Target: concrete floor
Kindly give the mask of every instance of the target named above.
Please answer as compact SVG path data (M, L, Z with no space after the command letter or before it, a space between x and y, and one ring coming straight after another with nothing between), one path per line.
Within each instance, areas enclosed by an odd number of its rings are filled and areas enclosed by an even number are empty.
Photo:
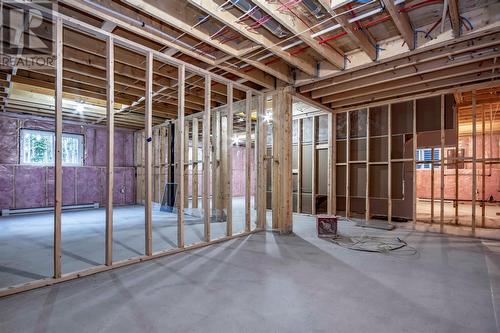
M500 203L488 203L485 207L485 213L484 226L482 223L482 208L478 202L476 205L476 227L495 228L500 228ZM458 206L458 225L465 226L471 226L472 216L472 204L469 202L460 202ZM431 208L432 204L430 200L423 200L419 199L417 202L417 221L427 222L431 222ZM444 223L449 224L455 224L455 208L452 201L444 201ZM440 219L440 200L434 200L434 217L433 221L439 223Z
M0 326L2 332L348 332L499 332L497 319L500 314L500 242L426 233L399 228L390 232L355 227L349 222L341 222L340 231L343 235L375 235L391 238L398 235L418 250L417 254L407 251L378 254L352 251L315 237L315 226L312 217L295 216L295 235L285 236L264 232L201 249L138 264L53 286L0 299Z
M52 276L53 220L52 213L0 217L0 288L19 284ZM105 209L93 209L80 211L65 211L62 215L62 268L64 274L104 264L105 234ZM127 206L125 207L114 207L113 250L113 260L122 260L144 254L144 206ZM177 214L162 212L156 204L153 208L153 252L177 248ZM204 236L203 219L199 211L187 210L185 217L185 245L202 242ZM244 232L244 198L233 198L233 234ZM224 236L226 232L226 222L211 222L211 240ZM255 211L251 211L251 221L255 222Z

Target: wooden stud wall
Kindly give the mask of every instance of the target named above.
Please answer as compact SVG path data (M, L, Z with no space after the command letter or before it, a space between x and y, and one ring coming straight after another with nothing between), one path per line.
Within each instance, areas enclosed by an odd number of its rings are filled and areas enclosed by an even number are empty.
M228 222L227 236L216 240L210 241L210 214L208 202L209 187L211 82L213 78L222 83L228 83L232 90L233 86L246 91L248 96L255 95L263 99L263 94L244 85L143 46L80 21L65 16L59 13L54 13L56 30L55 51L56 56L55 69L55 155L54 191L53 277L0 289L0 297L65 281L127 265L213 244L249 234L250 231L233 235ZM63 109L62 103L63 89L63 29L65 25L77 30L85 30L106 41L106 94L107 146L106 189L107 204L106 213L105 264L80 271L62 275L61 260L62 169L62 123ZM144 229L145 255L120 261L113 261L113 172L114 160L113 141L115 125L114 98L114 45L132 49L146 56L145 69L144 130L134 133L134 160L137 172L136 191L136 202L145 206ZM189 134L185 126L185 73L186 67L205 76L205 110L203 114L203 170L202 198L204 211L205 237L204 242L184 247L184 205L180 199L178 215L178 248L153 253L152 224L152 201L161 202L166 183L174 183L172 178L174 163L178 166L179 198L185 198L184 166ZM172 123L161 125L153 130L152 122L153 118L153 59L179 67L178 86L178 111L176 143L178 150L175 157L177 161L172 161L173 131ZM199 126L199 119L192 119L192 144L197 145ZM232 122L228 122L228 130L226 142L228 149L231 141ZM226 182L229 188L225 198L230 198L230 176ZM197 165L197 150L193 149L194 165ZM265 206L257 207L262 218L262 207L265 215ZM258 223L266 223L264 218ZM247 185L250 178L246 175ZM231 107L233 98L229 98ZM197 192L196 184L193 191Z

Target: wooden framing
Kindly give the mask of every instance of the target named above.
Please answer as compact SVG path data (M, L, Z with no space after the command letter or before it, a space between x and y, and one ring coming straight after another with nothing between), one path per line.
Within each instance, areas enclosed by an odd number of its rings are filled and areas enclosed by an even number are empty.
M303 138L302 128L303 124L303 119L297 119L297 129L298 133L297 142L297 162L298 166L297 171L297 188L296 192L297 196L296 203L297 209L297 213L301 213L302 209L302 175L303 165L302 161L303 155L303 151L302 153L303 146L302 142Z
M312 139L311 154L312 152L311 161L311 209L312 215L316 215L316 205L317 187L316 183L317 165L317 152L316 147L317 139L316 141L317 133L316 127L317 125L317 117L313 115L312 120Z
M416 153L418 146L417 120L417 114L416 101L414 98L413 103L413 122L412 126L413 136L413 145L412 149L413 149L412 153L413 159L413 174L412 178L413 192L413 201L412 218L413 228L417 227L416 226L417 218L417 165L417 158Z
M210 182L209 178L210 174L210 129L211 113L210 98L211 80L211 76L207 75L205 78L205 109L203 115L203 154L202 177L203 181L202 192L202 202L204 221L204 240L208 243L210 240L210 229L211 211L209 202Z
M485 226L486 203L487 201L485 196L486 180L486 148L485 150L486 144L486 138L485 133L486 135L485 116L485 109L484 105L481 106L482 116L482 145L481 143L482 151L482 169L481 176L482 180L481 195L481 227L484 228Z
M198 208L198 202L199 192L198 188L199 176L199 165L198 161L199 157L198 154L199 126L199 122L198 118L193 118L192 121L192 180L192 208Z
M389 13L395 25L398 29L403 38L410 50L413 50L415 47L415 35L408 16L406 12L401 12L395 4L393 0L381 0L385 6L385 8Z
M233 84L229 83L227 86L227 113L226 117L227 127L227 133L226 137L227 141L223 143L226 147L226 169L227 171L225 180L226 192L227 211L226 215L226 236L231 236L233 232L232 223L232 179L232 168L233 164L232 157L232 153L233 145L232 141L233 137L233 125L234 119L233 115L234 111L233 96Z
M333 113L329 113L328 116L328 206L328 214L336 215L336 115Z
M178 190L177 233L177 237L178 247L180 248L184 247L184 220L185 218L184 209L187 202L185 192L185 178L187 166L185 164L185 153L187 144L185 132L186 129L184 104L185 100L185 66L181 64L178 68L178 116L176 126L177 137L176 138L177 154L176 163L177 161L178 179Z
M251 228L251 216L250 212L251 204L251 168L252 150L251 127L251 118L252 96L252 92L248 90L246 95L245 110L245 131L246 141L245 152L246 156L245 165L245 232L249 232Z
M454 36L455 37L459 37L461 32L460 25L460 16L459 9L458 0L448 0L448 6L451 24L453 30Z
M476 135L477 115L476 100L476 90L473 90L472 93L472 201L471 224L471 230L473 235L475 235L476 219L476 210L477 188L477 149L476 144L477 140Z
M256 193L257 197L257 229L266 229L267 225L266 217L267 199L266 193L267 187L267 146L268 124L265 118L266 112L266 95L260 95L259 98L257 114L257 122L258 132L256 147L257 145L257 180L258 184Z
M145 252L148 256L152 255L152 178L152 119L152 98L153 90L152 92L153 62L153 53L149 51L146 55L146 84L145 107L145 139L144 143L145 149L145 164L144 168L145 178Z
M388 165L387 163L388 170L387 172L388 176L387 181L388 179L387 190L388 195L387 208L387 213L388 223L392 225L392 118L392 104L389 104L388 107L387 117L388 126L387 131L388 131L387 135L388 139Z
M106 250L105 255L105 264L108 266L112 265L113 224L113 193L114 171L114 43L112 37L108 37L106 42L107 42L107 97L106 105L107 113L107 153L106 176L106 193L107 197L106 206L106 235L105 246Z
M445 143L445 96L441 94L440 101L440 147L441 151L440 158L440 232L443 233L444 229L444 208L445 174L445 167L446 165L444 153Z
M365 219L369 222L371 217L370 202L369 192L370 182L370 108L367 108L366 127L367 131L366 132L366 172L365 195Z
M459 114L459 110L456 106L455 119L456 136L455 138L456 142L455 147L455 164L454 162L455 168L455 197L454 216L455 224L458 225L459 219Z
M435 195L434 195L435 175L434 168L435 170L435 149L436 148L432 147L431 152L432 155L431 160L431 207L431 218L430 223L432 224L434 221L435 212L434 205Z
M56 42L55 46L56 58L56 73L55 96L55 151L54 158L55 164L54 187L54 254L53 278L61 278L61 225L62 203L62 132L63 128L62 117L62 103L63 81L63 20L57 17L56 22Z
M345 214L346 218L350 218L350 112L346 112L346 195L345 199L346 203L346 210Z

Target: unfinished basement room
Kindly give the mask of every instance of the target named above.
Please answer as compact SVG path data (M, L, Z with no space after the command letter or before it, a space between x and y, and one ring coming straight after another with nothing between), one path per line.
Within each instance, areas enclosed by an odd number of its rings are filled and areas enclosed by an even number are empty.
M59 332L298 332L407 332L500 333L500 0L0 0L0 333Z

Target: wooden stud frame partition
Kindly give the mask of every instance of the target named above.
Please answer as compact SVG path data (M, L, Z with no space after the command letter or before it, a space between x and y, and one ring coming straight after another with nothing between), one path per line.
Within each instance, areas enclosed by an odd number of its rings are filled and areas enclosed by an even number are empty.
M259 231L265 227L265 195L265 186L262 168L257 169L261 184L256 193L260 197L258 207L258 228L252 231L247 227L244 232L233 235L229 225L226 236L214 240L210 240L210 215L208 203L208 170L210 159L208 147L210 132L210 99L212 78L229 86L246 91L248 96L256 95L261 101L259 110L263 115L264 103L264 94L249 87L167 55L55 11L39 7L40 10L52 16L56 27L55 44L55 163L54 186L54 222L53 277L33 281L0 289L0 297L55 284L62 282L124 266L214 244ZM61 261L61 225L62 203L62 104L63 82L63 32L64 26L89 33L106 41L107 100L106 104L107 140L106 196L107 200L106 215L105 256L104 264L72 273L62 274ZM185 73L187 69L205 76L205 110L203 114L203 184L202 199L204 207L205 242L184 246L183 204L179 206L178 223L178 248L153 252L152 239L152 209L153 189L152 176L153 158L152 147L153 135L152 131L153 59L177 66L179 70L178 83L178 114L179 130L183 132L185 119L184 108L184 89ZM146 56L145 132L143 140L145 160L144 170L145 176L145 254L120 261L113 261L113 230L113 146L114 124L114 48L115 44L130 49ZM178 163L181 167L185 162L184 147L187 143L184 139L184 135L180 135ZM261 135L257 143L258 148L263 142L268 130L261 130L265 127L261 121L259 126ZM180 177L179 191L183 194L185 190L184 177ZM265 143L259 157L260 164L265 158ZM199 122L193 120L193 133L198 133L194 126ZM165 143L164 135L159 135L159 141ZM164 155L160 163L160 170L164 164ZM160 133L167 133L160 127ZM232 108L232 98L228 100ZM228 136L228 146L232 139Z

